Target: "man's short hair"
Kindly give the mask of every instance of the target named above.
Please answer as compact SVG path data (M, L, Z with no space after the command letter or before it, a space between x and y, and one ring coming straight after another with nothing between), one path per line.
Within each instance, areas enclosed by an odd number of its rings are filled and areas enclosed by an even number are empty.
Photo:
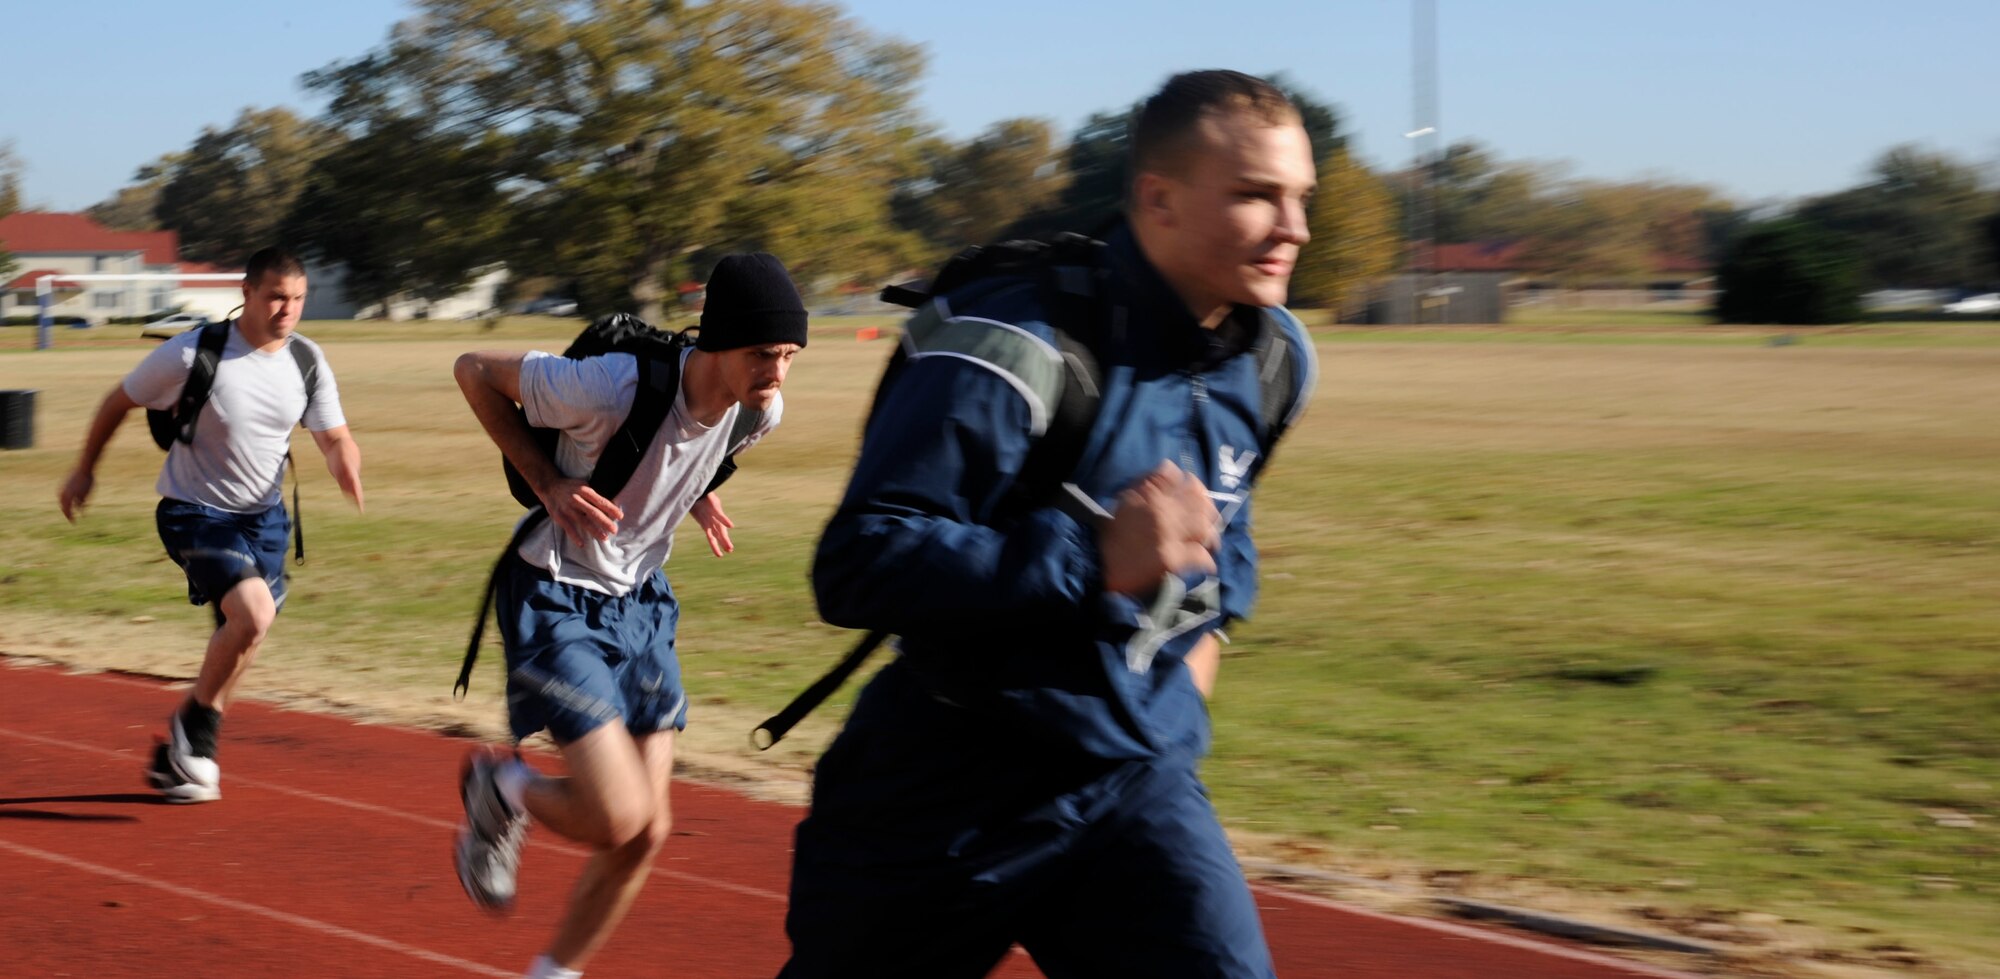
M1131 136L1131 178L1148 171L1178 176L1185 173L1192 151L1199 145L1201 121L1213 115L1243 112L1259 123L1276 126L1297 124L1302 120L1299 111L1281 90L1262 78L1231 70L1206 70L1176 74L1145 102L1137 116Z
M267 247L256 252L249 258L245 268L245 283L254 287L262 283L267 272L281 277L306 276L305 266L299 257L288 249L281 247Z

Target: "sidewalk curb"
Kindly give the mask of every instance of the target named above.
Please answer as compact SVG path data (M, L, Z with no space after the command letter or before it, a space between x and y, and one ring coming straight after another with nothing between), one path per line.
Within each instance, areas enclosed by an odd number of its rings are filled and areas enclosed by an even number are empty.
M1281 886L1289 881L1306 881L1365 888L1424 902L1455 918L1496 922L1520 929L1593 944L1719 957L1728 956L1730 950L1716 944L1587 922L1550 913L1456 897L1428 895L1414 889L1366 877L1254 858L1241 858L1240 862L1247 874L1267 883Z
M1612 945L1700 955L1723 956L1727 954L1726 948L1708 943L1580 921L1546 913L1460 898L1438 897L1429 900L1457 917L1478 920L1496 921L1518 928L1596 944Z

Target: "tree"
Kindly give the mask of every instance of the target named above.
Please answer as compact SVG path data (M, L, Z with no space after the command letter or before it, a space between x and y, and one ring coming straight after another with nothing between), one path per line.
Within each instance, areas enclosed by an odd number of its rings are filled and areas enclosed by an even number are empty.
M0 218L4 218L20 208L20 163L14 153L11 140L0 141ZM0 281L11 279L17 266L11 255L4 248L5 242L0 240Z
M1122 111L1105 111L1092 114L1073 134L1063 157L1063 185L1051 205L1026 215L1009 231L1013 235L1043 235L1059 231L1096 233L1123 211L1131 176L1128 171L1131 131L1144 104L1135 104ZM1315 164L1322 167L1346 147L1347 137L1341 130L1338 111L1279 73L1270 78L1299 112L1313 151Z
M1038 236L1064 231L1092 234L1122 213L1127 192L1130 132L1139 110L1137 104L1122 112L1095 112L1073 133L1062 159L1062 184L1053 201L1042 209L1021 216L1007 236Z
M237 266L256 250L278 241L284 224L305 184L306 176L315 158L326 150L330 135L325 129L282 108L244 110L228 130L207 129L171 165L160 191L155 213L161 227L179 232L181 254L188 259Z
M13 140L0 140L0 215L10 214L20 209L21 204L20 181L22 166L13 148Z
M1547 277L1580 281L1644 280L1655 272L1662 258L1706 258L1709 239L1708 214L1732 210L1732 205L1709 188L1693 185L1647 182L1573 181L1553 189L1551 201L1533 210L1517 231L1525 243L1521 254L1528 270Z
M1877 160L1870 183L1812 200L1798 210L1801 219L1855 240L1864 254L1867 285L1877 288L1952 288L1984 279L1990 255L1977 222L1991 207L1978 170L1942 154L1926 152L1910 145L1890 150Z
M1323 101L1297 84L1286 73L1280 72L1269 77L1271 84L1285 94L1300 114L1302 127L1306 130L1316 165L1323 165L1347 149L1347 136L1341 132L1339 114L1332 104Z
M1989 261L1986 272L1990 284L2000 285L2000 209L1996 209L1984 222L1982 228L1986 242ZM1996 198L1995 203L1996 208L2000 208L2000 198Z
M726 241L745 247L823 235L831 226L852 232L848 247L857 254L879 253L896 236L888 221L888 187L904 173L903 150L920 132L911 104L921 60L916 48L875 38L830 6L801 0L712 0L701 5L649 0L418 0L419 15L398 25L384 49L307 77L309 85L332 95L331 117L352 134L387 120L421 120L430 134L454 146L497 139L503 164L497 175L510 209L508 264L520 274L555 274L573 282L587 311L626 309L657 320L674 283L699 271L690 261ZM799 278L838 273L839 249L821 248L806 260L787 262Z
M501 149L497 137L462 144L437 137L418 120L383 120L374 128L340 145L315 161L299 199L284 224L282 238L313 258L342 267L345 298L360 305L384 304L401 294L436 301L461 292L480 269L496 263L509 216L499 178Z
M1309 218L1310 242L1304 247L1291 282L1290 303L1297 306L1337 308L1371 281L1395 270L1403 243L1397 227L1394 198L1383 181L1342 150L1335 150L1319 171L1319 186Z
M1851 243L1811 223L1793 218L1783 218L1752 225L1739 237L1717 270L1719 294L1716 309L1717 320L1726 323L1787 323L1817 325L1850 322L1860 316L1861 262Z
M1444 243L1517 239L1547 211L1549 190L1565 178L1559 167L1526 163L1502 163L1477 142L1463 141L1449 145L1425 165L1404 170L1392 178L1400 210L1405 216L1416 216L1424 206L1430 208L1429 239ZM1423 236L1423 229L1411 228L1410 235Z
M934 139L921 148L928 164L919 178L907 182L892 202L900 225L919 234L943 254L1001 238L1008 229L1026 215L1047 209L1054 201L1061 182L1053 132L1046 122L1034 119L1009 119L997 123L959 147Z
M1718 242L1735 226L1734 205L1706 186L1655 181L1603 181L1572 178L1561 165L1500 161L1475 142L1454 143L1420 170L1405 170L1392 180L1405 208L1431 206L1434 240L1441 242L1519 241L1523 270L1545 278L1591 281L1643 279L1653 273L1662 258L1716 259Z
M161 191L183 154L168 153L153 162L139 167L133 177L134 183L120 189L110 198L88 208L85 213L100 224L113 229L129 231L152 231L161 229L157 211Z

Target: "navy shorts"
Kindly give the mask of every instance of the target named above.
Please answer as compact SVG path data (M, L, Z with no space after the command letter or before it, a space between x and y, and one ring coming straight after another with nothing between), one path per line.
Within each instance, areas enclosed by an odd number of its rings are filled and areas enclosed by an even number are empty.
M169 557L186 572L190 604L217 603L240 582L260 577L266 581L278 609L283 609L287 594L286 554L289 544L290 520L282 505L251 513L239 513L164 497L156 509L156 527Z
M615 596L552 580L547 573L510 554L498 584L495 603L508 666L507 698L512 734L518 740L545 729L560 746L572 743L608 721L620 719L635 737L663 730L685 728L687 706L674 645L679 608L663 573L656 570L625 596Z
M1185 745L1160 757L1123 761L1088 758L1020 733L1001 734L980 713L940 702L892 663L863 692L848 723L816 766L811 813L797 828L787 925L794 952L779 979L975 979L986 975L1018 941L1050 979L1138 976L1161 979L1272 979L1273 969L1252 895L1197 774L1196 749Z

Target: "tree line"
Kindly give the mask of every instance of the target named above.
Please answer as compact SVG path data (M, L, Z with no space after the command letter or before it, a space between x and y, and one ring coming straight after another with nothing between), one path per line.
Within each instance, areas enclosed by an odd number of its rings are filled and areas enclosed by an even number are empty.
M868 31L834 6L801 0L724 0L695 6L643 0L422 0L379 48L304 76L329 107L311 120L283 108L252 109L138 170L132 183L89 211L111 227L175 229L187 259L232 264L269 241L284 241L344 271L348 299L361 303L454 295L483 269L504 261L520 295L553 288L592 312L625 310L658 320L681 281L700 280L721 253L757 248L781 255L802 283L870 285L903 271L932 267L963 245L1061 230L1093 232L1115 217L1122 200L1130 105L1097 112L1066 137L1042 119L1006 119L961 142L940 136L913 105L925 60L918 47ZM2000 194L1971 165L1906 146L1885 154L1868 183L1779 212L1745 207L1698 184L1577 180L1558 165L1501 161L1476 143L1457 143L1421 165L1377 173L1353 157L1338 109L1281 74L1273 78L1301 108L1321 174L1308 247L1294 276L1294 305L1335 307L1420 253L1411 240L1516 242L1523 273L1563 282L1642 280L1666 257L1721 265L1736 247L1768 240L1775 220L1844 255L1859 286L1951 287L2000 278Z

